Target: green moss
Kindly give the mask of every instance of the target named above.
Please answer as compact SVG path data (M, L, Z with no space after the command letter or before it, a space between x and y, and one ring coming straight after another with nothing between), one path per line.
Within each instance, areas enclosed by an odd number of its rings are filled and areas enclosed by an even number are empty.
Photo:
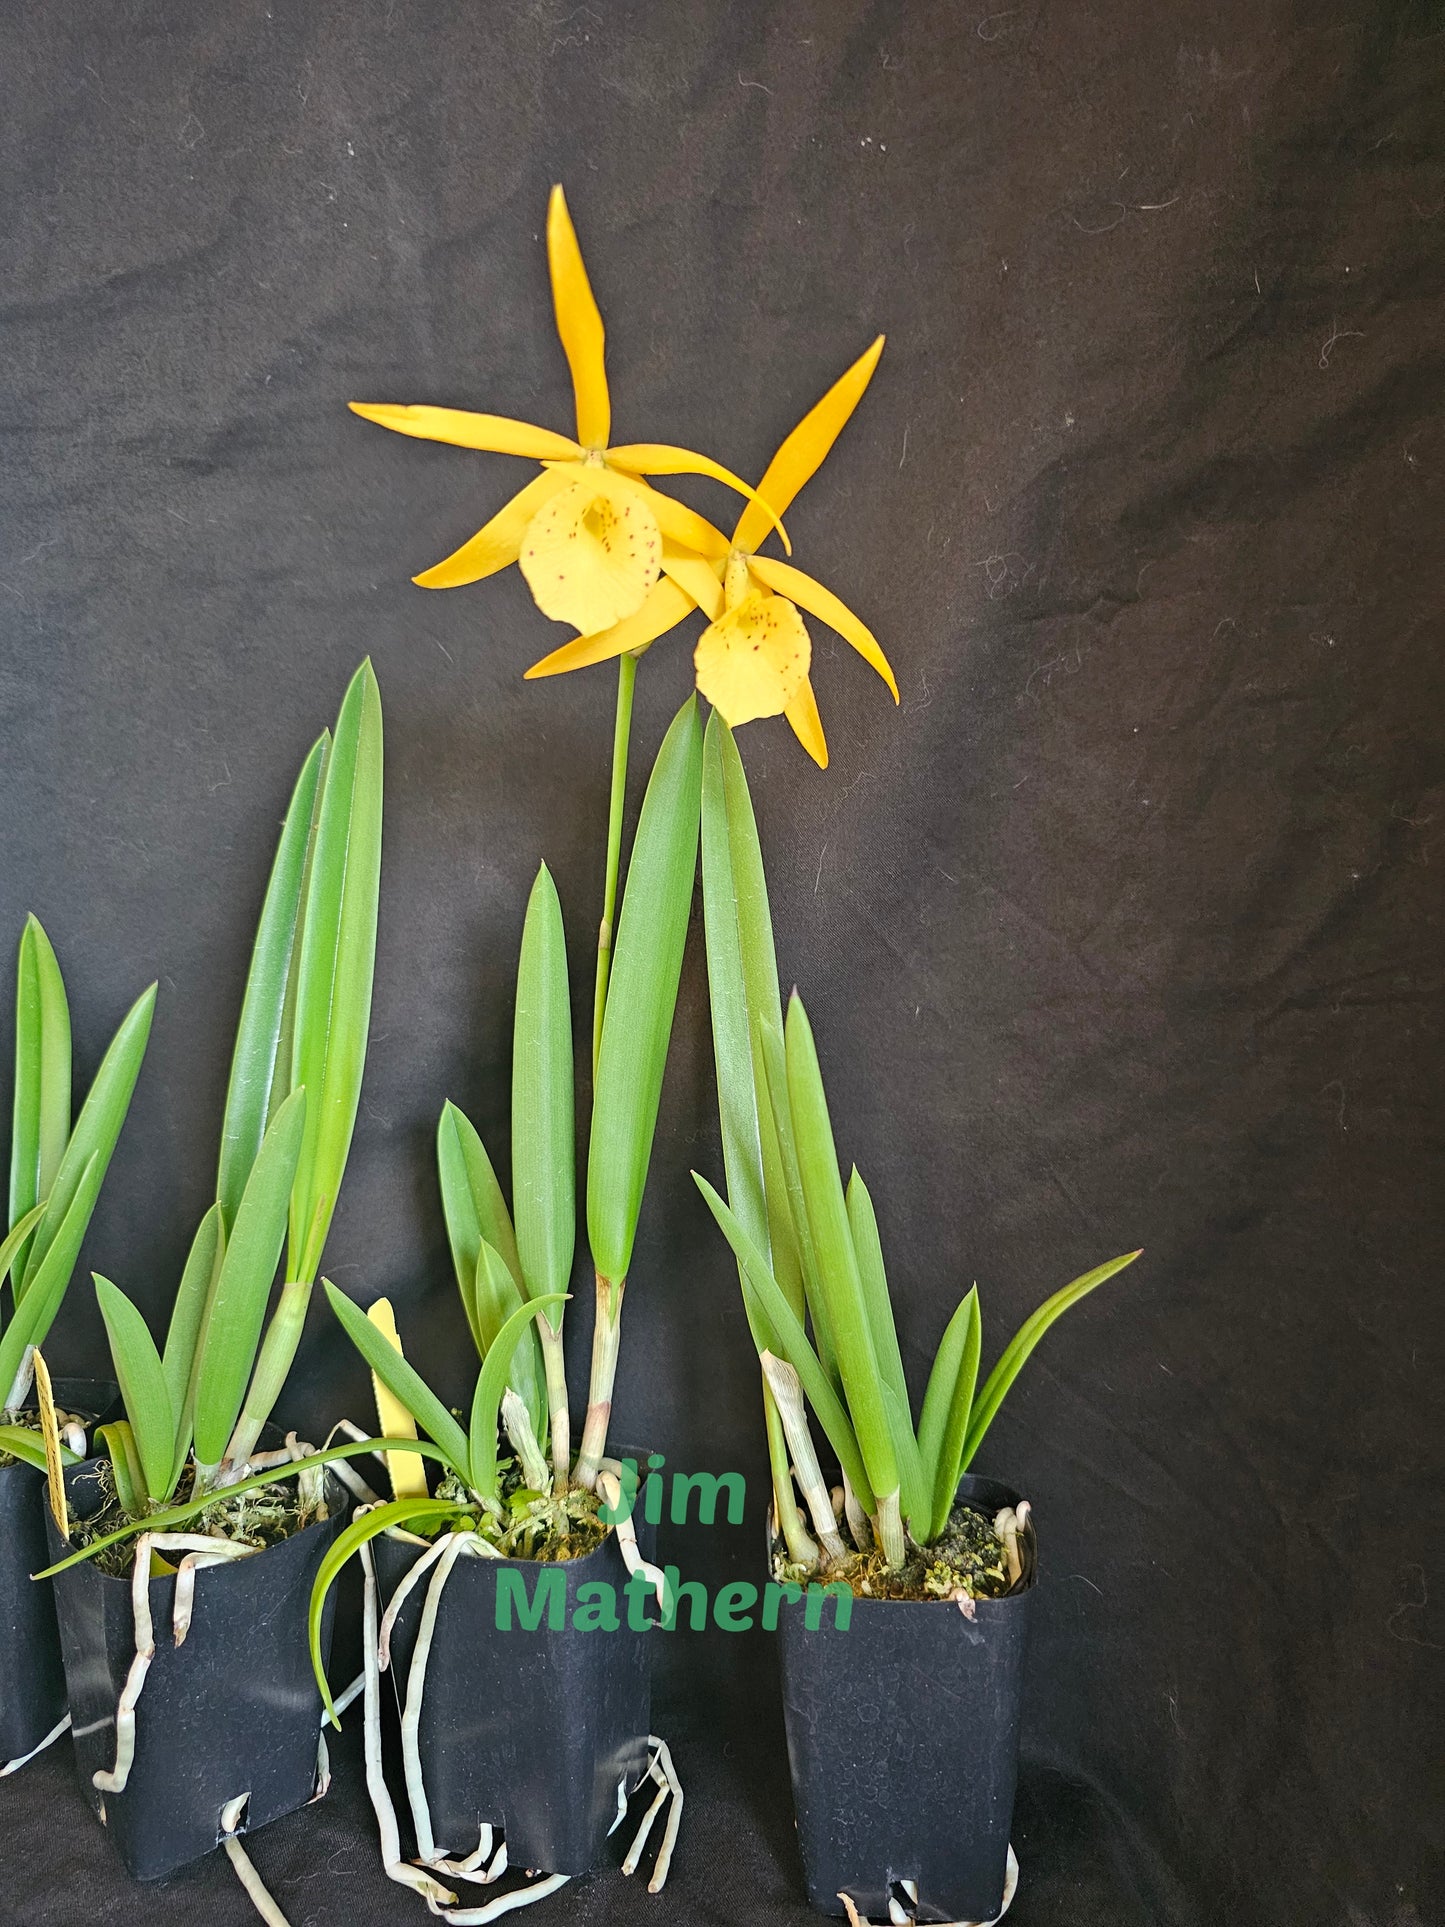
M774 1577L804 1583L810 1578L843 1579L857 1596L882 1599L919 1600L955 1598L962 1594L974 1599L1002 1597L1010 1591L1006 1549L989 1516L963 1503L955 1506L944 1532L931 1545L920 1547L910 1540L903 1566L890 1572L878 1547L863 1553L851 1549L846 1563L823 1574L807 1573L786 1563L780 1544L774 1555ZM848 1544L846 1522L839 1525Z

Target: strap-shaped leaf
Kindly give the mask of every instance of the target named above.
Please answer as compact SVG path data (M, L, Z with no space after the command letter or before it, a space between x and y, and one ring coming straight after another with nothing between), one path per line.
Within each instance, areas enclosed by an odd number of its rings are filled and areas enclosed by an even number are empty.
M69 1137L71 1125L71 1026L64 982L52 946L37 918L28 917L19 945L16 990L16 1047L8 1222L14 1224L49 1196ZM14 1259L17 1278L23 1280L27 1266L24 1246Z
M827 1305L820 1283L817 1259L806 1207L789 1100L783 1028L767 1020L759 1029L758 1043L769 1100L768 1110L773 1123L779 1166L798 1254L799 1288L789 1299L802 1316L797 1302L800 1295L811 1318L819 1357L835 1389L841 1392L842 1383Z
M127 1420L119 1420L97 1428L97 1436L103 1443L110 1459L117 1497L123 1510L131 1520L139 1520L147 1514L143 1471L132 1427Z
M119 1385L136 1448L146 1495L153 1503L162 1503L170 1496L175 1448L175 1414L167 1387L165 1368L143 1317L127 1297L112 1281L93 1273L96 1292Z
M547 1294L531 1299L508 1317L489 1345L475 1389L469 1427L470 1488L485 1498L496 1498L498 1487L497 1458L497 1426L502 1397L507 1387L514 1353L533 1326L536 1316L545 1314L562 1294Z
M42 1201L30 1208L12 1227L0 1243L0 1287L4 1283L12 1268L19 1264L22 1252L30 1236L45 1214L46 1204Z
M300 1087L285 1100L267 1130L249 1176L226 1245L204 1329L194 1407L194 1450L200 1465L218 1465L225 1454L252 1373L271 1289L286 1233L287 1214L308 1107L308 1093Z
M811 1028L796 992L789 1003L785 1043L789 1101L806 1212L812 1236L820 1290L826 1308L847 1403L872 1488L881 1500L899 1489L897 1457L853 1243L822 1078Z
M126 1115L148 1041L156 993L154 983L139 998L122 1021L103 1058L64 1151L49 1194L47 1213L37 1228L27 1256L25 1272L15 1296L19 1299L31 1289L81 1190L83 1178L92 1158L98 1159L98 1174L91 1205L98 1193Z
M315 836L318 804L330 738L329 730L315 742L301 769L282 828L260 916L236 1036L223 1123L216 1194L228 1225L232 1225L269 1120L291 1089L292 1063L288 1018L293 1015L299 966L298 938L310 856Z
M568 971L561 907L552 877L543 864L530 894L520 952L515 1007L512 1094L512 1199L517 1251L528 1296L564 1294L570 1277L576 1233L573 1059Z
M854 1166L845 1199L868 1325L890 1423L900 1480L902 1514L917 1535L927 1533L932 1515L932 1484L927 1478L912 1423L910 1403L873 1202L863 1179Z
M344 1529L325 1553L313 1584L308 1613L308 1639L313 1668L326 1711L333 1726L339 1729L341 1723L329 1688L321 1653L321 1633L325 1602L333 1584L351 1558L365 1545L393 1527L440 1526L445 1520L467 1518L466 1510L452 1502L414 1497L394 1500L368 1510Z
M448 1101L443 1107L437 1134L438 1167L444 1214L459 1290L480 1357L486 1346L478 1324L475 1293L478 1260L483 1240L500 1252L521 1294L525 1289L512 1221L488 1154L475 1128L456 1105Z
M191 1246L173 1306L163 1356L166 1384L175 1420L176 1461L171 1485L178 1479L189 1449L202 1334L224 1255L225 1241L222 1205L214 1203L201 1220Z
M1030 1354L1052 1324L1069 1308L1143 1254L1137 1249L1090 1270L1049 1298L1022 1325L987 1378L974 1403L961 1461L961 1470L966 1470L1004 1399Z
M786 1360L794 1370L845 1475L866 1513L875 1511L874 1495L853 1423L797 1318L762 1255L715 1189L695 1171L693 1177L738 1260L745 1293L753 1299L752 1325L763 1341L758 1347Z
M479 1333L479 1350L485 1359L508 1320L526 1302L499 1252L484 1240L479 1253L475 1295ZM541 1349L535 1323L519 1342L511 1360L508 1382L527 1405L528 1416L539 1442L544 1442L548 1417Z
M45 1471L47 1462L42 1435L38 1431L24 1425L0 1425L0 1452L5 1454L37 1470ZM80 1462L80 1456L62 1445L61 1458L63 1466L71 1466Z
M934 1359L920 1419L918 1442L924 1470L931 1483L931 1522L927 1529L927 1540L936 1539L946 1528L961 1474L963 1452L975 1389L981 1349L981 1317L976 1284L961 1302L945 1330Z
M104 1166L100 1153L94 1153L84 1167L70 1205L41 1264L32 1275L30 1287L18 1304L0 1343L0 1404L9 1405L29 1345L43 1345L63 1301L103 1180ZM38 1228L44 1229L50 1210L48 1206Z
M292 1062L292 1088L305 1087L310 1098L291 1208L287 1269L291 1280L314 1281L344 1172L358 1107L371 1010L381 857L383 753L381 704L369 659L357 671L343 701L322 781L315 845L311 860L300 941Z
M408 1361L397 1352L357 1306L329 1281L322 1282L334 1311L367 1364L440 1449L450 1467L465 1484L469 1484L469 1459L466 1433Z
M695 697L690 697L668 728L646 790L626 880L607 998L595 1088L588 1166L587 1215L591 1256L600 1276L616 1284L624 1280L630 1263L654 1134L684 950L697 863L701 796L701 730Z

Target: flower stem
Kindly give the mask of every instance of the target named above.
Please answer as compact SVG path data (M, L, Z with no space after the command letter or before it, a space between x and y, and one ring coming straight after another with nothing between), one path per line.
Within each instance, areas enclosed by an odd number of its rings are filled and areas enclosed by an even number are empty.
M594 1000L593 1061L594 1081L598 1062L613 947L631 723L637 658L626 652L619 659L609 811L603 912L599 930Z

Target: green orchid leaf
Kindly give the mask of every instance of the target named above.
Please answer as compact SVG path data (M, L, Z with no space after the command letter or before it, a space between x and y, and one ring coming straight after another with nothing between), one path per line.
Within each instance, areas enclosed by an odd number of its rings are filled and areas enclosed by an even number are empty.
M467 1510L449 1502L415 1497L390 1501L369 1510L348 1525L327 1550L314 1581L308 1611L308 1639L313 1668L329 1721L339 1731L340 1723L326 1676L321 1650L322 1627L325 1604L332 1585L351 1558L373 1539L394 1527L424 1525L437 1526L450 1519L468 1518Z
M0 1403L7 1406L13 1402L27 1347L43 1345L65 1296L103 1180L105 1165L100 1153L94 1153L83 1168L69 1207L50 1246L31 1279L30 1288L20 1300L0 1342ZM35 1235L48 1224L53 1202L45 1207Z
M71 1029L65 986L55 954L43 927L33 915L28 917L19 945L16 990L16 1039L9 1203L9 1220L13 1225L50 1196L70 1134L72 1094ZM28 1241L12 1259L18 1279L25 1279Z
M350 1148L359 1100L371 1009L381 861L383 758L382 713L376 680L369 659L356 672L344 698L320 787L315 838L306 886L296 983L291 1089L306 1088L309 1098L291 1205L287 1277L310 1284L316 1277Z
M509 1382L510 1369L519 1344L533 1328L536 1315L546 1315L552 1303L564 1298L566 1294L547 1294L531 1299L508 1317L489 1344L474 1393L469 1434L470 1488L485 1498L497 1498L497 1424L502 1398Z
M141 1521L148 1513L143 1470L132 1426L128 1421L120 1420L97 1428L96 1436L103 1442L110 1460L117 1498L123 1510L131 1521ZM124 1536L127 1529L123 1528L118 1536Z
M981 1349L981 1316L976 1285L960 1303L942 1336L930 1375L919 1426L918 1443L924 1470L932 1485L931 1520L925 1542L938 1538L947 1526L962 1470L962 1460L978 1373Z
M680 976L697 865L701 796L701 735L696 698L690 697L667 730L646 790L628 871L609 982L595 1087L588 1166L587 1215L591 1256L600 1276L616 1285L624 1280L630 1263L655 1129Z
M271 1116L290 1092L292 1069L288 1014L294 1015L301 919L310 854L315 838L318 802L331 738L328 730L314 744L301 769L282 828L260 917L236 1036L223 1123L216 1195L228 1226L234 1224L244 1190Z
M10 1274L12 1268L18 1266L29 1237L45 1215L47 1203L43 1200L33 1206L16 1222L0 1244L0 1287Z
M98 1273L92 1276L141 1470L146 1497L160 1505L170 1496L175 1447L176 1419L162 1362L143 1316L116 1285Z
M576 1230L573 1060L569 983L562 913L553 879L543 864L533 886L526 914L517 977L512 1084L512 1195L517 1251L528 1296L565 1294L572 1267Z
M1142 1255L1138 1249L1092 1269L1052 1296L1024 1322L987 1378L974 1403L959 1470L966 1471L999 1408L1026 1360L1053 1323L1070 1307Z
M796 992L789 1003L785 1040L788 1095L805 1208L813 1243L819 1283L849 1411L873 1491L882 1500L899 1489L900 1479L894 1441L894 1421L890 1419L835 1151L831 1124L811 1026Z
M194 1403L194 1450L201 1466L217 1466L224 1456L251 1377L270 1294L286 1233L287 1216L309 1104L307 1090L298 1087L283 1103L267 1129L253 1165L225 1247L204 1328Z
M479 1331L479 1350L485 1359L506 1323L526 1302L500 1254L484 1240L479 1254L475 1293ZM539 1443L545 1440L548 1415L540 1344L535 1324L520 1339L512 1359L507 1380L525 1403Z
M933 1483L927 1478L912 1423L909 1398L874 1207L866 1185L855 1166L851 1174L845 1200L867 1320L886 1405L901 1482L901 1508L904 1519L912 1524L916 1535L926 1533L932 1516Z
M799 1284L791 1300L801 1318L804 1306L811 1319L819 1356L836 1391L842 1393L842 1383L826 1300L821 1286L817 1258L808 1217L789 1099L783 1029L769 1019L759 1028L758 1045L768 1097L768 1114L772 1119L779 1166L798 1255Z
M163 1357L166 1386L175 1420L176 1457L173 1463L172 1488L178 1479L191 1443L195 1393L203 1334L225 1251L224 1217L220 1202L212 1205L200 1222L189 1252L173 1306Z
M479 1252L483 1240L500 1252L521 1296L525 1287L512 1221L488 1154L475 1128L456 1105L448 1101L443 1107L437 1134L437 1155L444 1214L459 1290L480 1357L486 1346L478 1325L475 1292Z
M43 1438L39 1431L20 1425L0 1425L0 1454L5 1454L35 1469L44 1471L47 1463ZM60 1451L62 1464L68 1467L80 1462L80 1456L62 1444Z
M323 1281L328 1301L369 1367L437 1445L448 1465L465 1484L470 1484L468 1443L465 1432L416 1371L357 1306L329 1281Z
M139 998L122 1021L103 1058L57 1168L47 1201L47 1210L32 1238L22 1279L17 1280L17 1303L35 1286L53 1246L70 1220L71 1209L84 1185L93 1158L97 1160L98 1171L90 1201L93 1207L125 1118L148 1042L157 987L153 983ZM75 1262L73 1256L64 1282L68 1283Z
M752 1299L752 1324L759 1341L759 1351L767 1350L792 1366L843 1471L866 1513L875 1511L874 1494L853 1422L809 1341L801 1324L759 1250L715 1189L695 1171L693 1178L730 1245L740 1267L745 1295Z

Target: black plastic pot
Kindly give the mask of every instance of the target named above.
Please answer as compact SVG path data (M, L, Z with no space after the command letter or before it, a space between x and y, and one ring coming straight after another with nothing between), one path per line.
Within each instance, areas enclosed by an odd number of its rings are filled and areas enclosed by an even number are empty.
M466 1557L456 1561L441 1597L427 1668L417 1741L435 1841L456 1855L475 1849L483 1823L505 1831L509 1865L575 1876L599 1866L618 1810L617 1785L625 1777L629 1791L646 1768L650 1725L650 1657L646 1631L629 1632L623 1588L628 1576L614 1533L589 1555L561 1565ZM540 1573L561 1573L567 1605L562 1628L497 1627L498 1576L508 1570L521 1575L530 1600ZM391 1642L391 1674L401 1705L429 1579L424 1575L399 1614ZM614 1588L621 1631L576 1631L572 1621L579 1587L600 1580ZM419 1556L418 1547L383 1536L372 1543L383 1607ZM634 1515L643 1555L651 1558L652 1529Z
M1021 1589L1002 1599L976 1601L972 1622L951 1602L854 1599L847 1630L835 1629L833 1602L826 1602L820 1627L808 1629L801 1604L782 1607L779 1640L786 1725L798 1829L809 1901L819 1911L841 1916L845 1890L864 1918L887 1918L895 1882L915 1883L918 1922L990 1921L1002 1907L1016 1777L1023 1670L1034 1591L1031 1571ZM1018 1503L1018 1495L992 1479L964 1477L957 1495L989 1513Z
M50 1563L47 1552L45 1474L18 1462L0 1470L0 1763L25 1758L53 1731L66 1712L66 1689L51 1581L35 1582L30 1575ZM52 1385L57 1404L67 1413L90 1422L104 1415L116 1398L116 1386L106 1381L57 1379Z
M346 1495L339 1482L328 1480L330 1516L272 1548L198 1573L189 1633L180 1648L172 1644L173 1575L148 1582L156 1650L137 1706L135 1758L124 1791L101 1795L92 1776L115 1765L117 1705L136 1651L130 1580L107 1576L88 1561L57 1576L54 1582L78 1770L85 1791L131 1874L141 1881L160 1878L218 1845L222 1809L239 1795L250 1793L243 1830L253 1831L307 1803L314 1795L322 1708L308 1653L306 1626L311 1587L323 1555L347 1521ZM100 1505L97 1459L66 1474L72 1514L87 1517ZM47 1514L52 1560L69 1549ZM329 1653L331 1614L329 1602L322 1644Z

